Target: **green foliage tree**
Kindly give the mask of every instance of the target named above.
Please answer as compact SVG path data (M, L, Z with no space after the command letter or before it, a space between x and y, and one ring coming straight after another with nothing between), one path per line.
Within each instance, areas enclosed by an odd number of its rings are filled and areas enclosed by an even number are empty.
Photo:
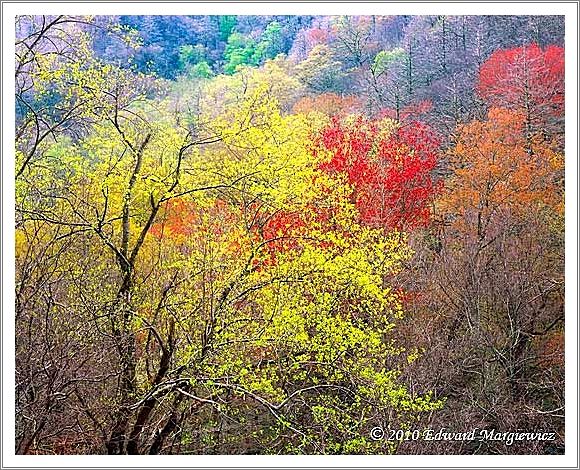
M198 63L192 66L188 72L188 75L194 78L210 78L215 75L212 69L205 60Z
M214 75L213 71L206 59L206 51L204 46L198 44L197 46L187 45L180 47L180 63L183 70L190 78L208 78Z
M388 51L383 50L376 54L371 69L374 75L379 76L387 72L392 67L399 65L404 64L407 59L407 54L402 48L397 48L392 50Z
M237 32L233 32L228 38L227 44L224 55L226 62L224 66L224 73L231 75L235 72L236 68L240 65L255 65L255 50L256 46L254 40Z
M253 62L257 64L262 63L264 60L273 58L284 51L284 39L282 35L282 27L280 23L276 21L274 21L268 24L268 25L262 34L256 46L254 53Z
M181 68L185 69L189 66L193 65L206 60L206 48L200 44L194 45L184 45L179 48L179 59Z
M237 17L234 15L221 15L216 18L218 18L220 37L221 41L226 41L232 33L237 23Z

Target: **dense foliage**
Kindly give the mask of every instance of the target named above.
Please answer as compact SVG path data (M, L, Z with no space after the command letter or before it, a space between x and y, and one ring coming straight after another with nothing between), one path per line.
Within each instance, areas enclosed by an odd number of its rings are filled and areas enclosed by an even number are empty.
M23 454L201 454L564 453L564 255L563 156L564 80L563 17L521 16L353 16L218 16L16 17L16 452ZM372 428L397 430L449 429L463 433L472 429L555 433L550 441L435 441L373 438Z

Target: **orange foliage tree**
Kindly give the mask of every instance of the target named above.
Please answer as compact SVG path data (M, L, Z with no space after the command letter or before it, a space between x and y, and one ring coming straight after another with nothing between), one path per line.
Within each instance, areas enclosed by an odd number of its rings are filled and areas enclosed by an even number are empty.
M293 110L294 113L307 113L313 111L317 111L325 114L329 116L348 114L355 112L361 108L362 104L361 100L355 96L348 95L344 97L334 93L324 93L319 95L303 97L294 105Z
M449 152L455 167L454 175L449 182L442 204L446 212L456 217L457 223L464 224L464 228L475 227L479 237L484 238L488 229L492 227L492 221L498 217L515 216L524 216L532 210L540 210L544 208L563 210L562 193L557 183L563 167L563 157L556 149L556 145L545 141L538 135L532 136L531 141L526 137L525 128L526 117L523 113L506 109L492 108L489 112L487 121L474 121L459 128L456 147Z
M561 182L563 158L554 142L537 133L527 134L525 113L515 110L491 108L485 121L474 121L458 128L455 146L449 152L452 171L437 205L442 217L430 252L422 251L422 258L430 260L423 283L427 292L424 309L436 325L426 336L426 348L433 351L427 371L444 361L450 365L441 378L456 394L477 405L466 409L465 423L475 426L508 426L514 428L549 424L556 432L562 432L563 382L562 354L564 263L562 214L563 198ZM437 344L446 345L437 351Z

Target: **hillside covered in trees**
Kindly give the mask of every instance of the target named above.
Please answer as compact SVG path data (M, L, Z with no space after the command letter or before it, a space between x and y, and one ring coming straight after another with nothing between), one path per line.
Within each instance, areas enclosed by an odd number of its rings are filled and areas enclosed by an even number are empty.
M20 16L16 18L16 181L16 453L23 454L564 454L564 17L558 16L224 16ZM532 438L427 439L428 429L462 433L474 430L550 434Z

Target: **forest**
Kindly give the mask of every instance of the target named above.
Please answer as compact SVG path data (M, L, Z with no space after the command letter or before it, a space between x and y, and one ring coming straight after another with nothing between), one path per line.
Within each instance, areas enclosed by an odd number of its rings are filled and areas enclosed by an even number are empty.
M15 61L15 453L20 454L564 454L564 16L168 16L56 16L16 16ZM427 439L430 430L462 433L474 430L543 434L544 438Z

